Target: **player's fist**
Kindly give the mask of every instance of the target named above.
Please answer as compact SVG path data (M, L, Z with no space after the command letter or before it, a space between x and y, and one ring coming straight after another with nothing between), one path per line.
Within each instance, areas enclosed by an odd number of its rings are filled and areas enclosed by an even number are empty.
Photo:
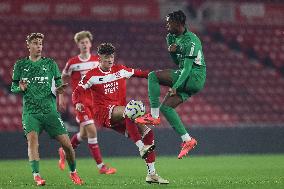
M168 91L170 96L172 96L176 95L176 89L172 88L170 88L169 91Z
M170 45L176 42L174 41L176 40L174 36L172 34L168 34L167 37L167 44Z
M176 44L172 44L168 47L168 51L173 53L177 51L177 45Z
M75 109L80 112L83 112L84 110L84 105L82 103L78 103L75 105Z
M58 110L61 112L65 112L66 110L66 106L67 102L66 104L66 98L65 100L64 94L59 94L58 97L59 97L58 104Z
M20 80L19 82L19 86L21 90L21 91L25 91L27 88L27 81L23 80Z
M66 82L65 84L63 84L60 86L56 88L56 94L63 94L68 85Z

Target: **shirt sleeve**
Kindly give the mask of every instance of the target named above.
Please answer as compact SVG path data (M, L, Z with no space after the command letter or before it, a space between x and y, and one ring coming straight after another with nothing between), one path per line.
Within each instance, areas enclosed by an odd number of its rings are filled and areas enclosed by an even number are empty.
M182 51L182 53L184 56L183 68L181 72L181 74L176 82L173 86L172 88L175 89L179 88L180 86L188 77L192 68L194 61L194 60L197 56L196 55L195 43L190 41L191 40L186 40L179 48L180 51Z
M19 85L19 82L21 78L21 72L20 67L18 62L16 62L14 66L12 77L12 79L11 92L16 93L25 93L20 89Z
M94 84L91 79L92 79L92 74L89 72L87 72L87 73L82 79L79 83L74 91L73 90L72 97L72 101L74 105L78 103L82 103L84 102L84 98L85 94L91 90L91 88L93 85Z
M72 73L71 64L71 60L68 60L62 72L63 75L68 75L69 77Z
M147 78L148 78L149 70L145 70L137 69L130 68L123 65L122 64L120 69L124 71L123 73L124 77L128 78L132 77Z
M151 72L148 70L134 69L134 73L133 76L135 77L144 78L148 78L148 74Z
M53 63L53 74L55 82L55 86L58 87L61 85L62 85L62 83L61 74L57 64L54 60Z

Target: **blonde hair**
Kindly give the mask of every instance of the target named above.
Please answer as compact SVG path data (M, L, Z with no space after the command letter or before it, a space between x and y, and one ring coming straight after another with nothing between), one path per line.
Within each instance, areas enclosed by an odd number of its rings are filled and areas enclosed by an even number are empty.
M27 34L26 41L28 45L33 39L35 39L39 38L43 40L44 38L44 34L40 33L30 33L28 36Z
M91 42L93 39L93 34L92 36L91 32L87 31L81 31L77 33L76 33L74 37L75 44L76 43L77 43L81 40L87 37Z

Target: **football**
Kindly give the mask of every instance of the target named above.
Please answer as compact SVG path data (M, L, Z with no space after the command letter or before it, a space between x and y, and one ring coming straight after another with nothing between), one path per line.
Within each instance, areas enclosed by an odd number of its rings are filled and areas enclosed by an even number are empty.
M136 119L136 118L144 115L146 110L145 111L145 107L142 101L130 100L132 101L129 101L125 108L124 114L129 118L133 120Z

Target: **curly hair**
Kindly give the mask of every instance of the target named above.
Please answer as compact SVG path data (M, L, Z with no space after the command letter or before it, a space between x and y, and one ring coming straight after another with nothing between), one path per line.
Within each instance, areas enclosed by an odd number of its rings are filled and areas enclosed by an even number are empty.
M115 47L110 43L104 43L100 44L97 48L98 49L97 52L99 55L109 55L114 54L115 50Z
M177 11L176 11L169 13L166 17L167 19L168 17L168 19L181 24L184 25L185 25L186 17L186 16L183 11L179 10Z
M29 33L31 34L27 35L26 39L27 45L29 43L34 39L35 39L39 38L43 40L44 38L44 34L40 33Z

